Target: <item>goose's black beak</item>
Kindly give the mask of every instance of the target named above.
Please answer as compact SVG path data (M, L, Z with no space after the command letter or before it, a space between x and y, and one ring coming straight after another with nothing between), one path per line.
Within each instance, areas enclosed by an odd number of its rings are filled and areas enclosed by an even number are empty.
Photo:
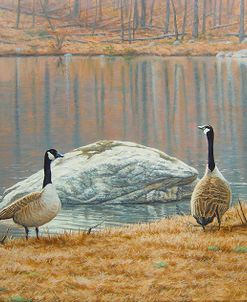
M205 128L205 126L198 126L199 129L204 130Z
M57 153L56 156L56 158L63 158L65 156L63 154Z

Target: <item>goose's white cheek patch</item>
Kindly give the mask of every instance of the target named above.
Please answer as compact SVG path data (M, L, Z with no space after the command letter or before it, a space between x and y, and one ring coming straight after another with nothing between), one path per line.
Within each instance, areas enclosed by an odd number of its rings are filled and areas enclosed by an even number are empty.
M55 159L54 155L49 152L47 152L48 156L51 161L55 160Z
M203 134L205 134L211 130L207 128L205 128L203 132L205 133Z

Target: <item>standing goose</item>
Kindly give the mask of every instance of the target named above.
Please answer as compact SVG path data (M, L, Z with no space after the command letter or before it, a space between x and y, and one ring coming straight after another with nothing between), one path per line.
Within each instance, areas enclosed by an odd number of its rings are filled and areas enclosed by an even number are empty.
M60 154L54 149L50 149L45 152L44 161L44 174L43 187L40 192L34 192L27 195L17 200L11 204L0 210L0 220L8 219L12 218L15 223L25 227L26 239L28 239L29 227L35 227L37 239L39 239L39 231L38 227L42 226L52 220L58 213L61 207L61 203L58 195L55 188L52 183L51 178L51 167L50 169L51 162L57 158L64 157Z
M191 212L193 216L196 220L203 228L205 231L205 226L213 221L216 216L220 229L221 219L224 214L229 208L230 203L231 199L231 190L229 184L215 165L213 148L214 138L214 134L213 127L209 125L205 125L203 126L198 126L199 129L203 130L207 138L208 144L208 162L205 173L202 179L196 185L192 194L191 201Z

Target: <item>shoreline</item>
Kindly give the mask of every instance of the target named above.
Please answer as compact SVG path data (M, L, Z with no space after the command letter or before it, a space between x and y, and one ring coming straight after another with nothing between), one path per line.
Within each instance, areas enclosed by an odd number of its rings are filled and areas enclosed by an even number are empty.
M112 55L106 54L100 54L80 53L68 53L64 52L66 53L59 53L41 54L43 53L37 54L32 54L28 53L28 54L23 53L23 54L18 53L2 54L0 52L0 56L1 58L8 57L52 57L50 56L58 57L63 56L68 54L75 57L95 57L102 56L111 58L114 57L124 57L128 55L122 54L116 54ZM129 55L127 56L132 57L148 56L151 57L161 57L165 58L176 57L186 57L190 58L197 57L197 58L204 57L215 57L215 55L208 54L206 55L179 55L166 55L168 56L155 54L145 53L138 53L140 54Z
M127 44L125 43L122 44L94 43L86 43L82 45L79 45L75 43L71 43L63 47L62 50L56 50L45 45L33 46L35 45L29 45L28 42L20 44L18 42L13 48L13 45L4 50L0 43L0 57L22 57L55 56L63 56L70 53L73 56L87 56L91 57L103 55L109 57L114 57L119 56L126 57L149 56L172 57L215 57L220 51L229 52L233 52L245 49L247 49L247 45L230 42L230 44L219 43L213 44L208 44L207 41L193 42L195 43L184 42L178 45L174 45L165 41L160 42L140 43ZM34 46L38 49L33 50Z

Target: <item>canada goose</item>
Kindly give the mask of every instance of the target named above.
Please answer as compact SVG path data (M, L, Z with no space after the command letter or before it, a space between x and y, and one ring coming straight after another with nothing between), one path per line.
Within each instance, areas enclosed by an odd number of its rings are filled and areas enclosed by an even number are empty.
M202 179L196 185L192 194L191 201L191 212L193 216L196 220L203 228L205 231L205 226L213 221L216 216L220 229L220 226L222 217L229 207L231 199L231 190L229 184L215 165L213 145L214 141L214 131L212 126L208 125L198 126L199 129L203 130L207 138L208 144L208 162L205 173Z
M38 227L43 225L47 223L53 219L58 213L61 207L61 203L58 195L55 188L52 183L51 176L51 167L50 169L51 162L57 158L64 157L60 154L54 149L50 149L45 152L44 159L44 177L42 190L39 192L34 192L27 195L17 200L11 204L0 210L0 220L8 219L12 218L15 223L25 227L26 239L28 239L29 227L35 227L37 240L39 238L39 231Z

